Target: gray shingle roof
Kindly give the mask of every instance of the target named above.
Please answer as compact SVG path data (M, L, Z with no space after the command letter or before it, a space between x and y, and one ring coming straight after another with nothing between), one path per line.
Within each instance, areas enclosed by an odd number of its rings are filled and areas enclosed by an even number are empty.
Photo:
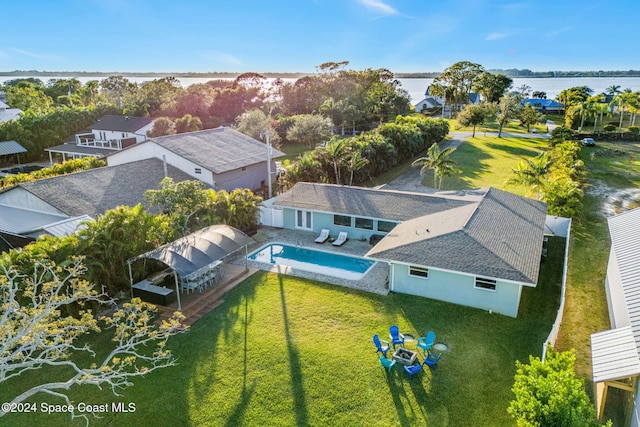
M439 268L499 279L510 280L534 285L537 283L546 215L546 204L541 202L492 188L489 188L480 202L472 208L455 209L438 215L428 214L400 224L368 252L368 256Z
M125 132L135 132L148 125L153 122L153 119L145 117L118 116L114 115L107 115L101 117L93 124L88 128L94 130L120 131Z
M70 216L88 215L94 218L108 210L122 205L131 206L141 203L147 207L143 196L145 191L149 189L157 189L159 183L164 177L163 161L154 158L110 167L99 168L26 183L18 185L56 208ZM176 181L181 181L194 179L174 167L167 165L168 175Z
M267 162L267 149L265 144L226 126L219 128L153 138L152 141L165 148L217 174L222 173L262 162ZM285 154L273 148L271 158L277 158Z
M290 190L280 196L274 205L327 212L399 221L404 221L421 216L445 211L472 203L470 200L461 200L452 198L436 197L431 195L387 190L377 190L358 187L341 186L330 184L325 184L298 182Z

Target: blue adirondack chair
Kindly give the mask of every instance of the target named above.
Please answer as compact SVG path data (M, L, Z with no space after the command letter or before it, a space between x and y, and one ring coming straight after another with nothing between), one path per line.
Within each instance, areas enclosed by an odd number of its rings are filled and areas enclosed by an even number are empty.
M431 349L431 348L435 342L436 336L434 332L433 331L429 331L426 336L427 337L422 337L418 338L416 345L419 348L423 350L423 355L426 355L427 351Z
M386 358L388 350L390 349L390 345L388 341L384 340L380 340L378 334L373 335L373 341L377 349L376 352L377 353L381 352L385 358Z
M396 363L396 360L390 360L383 356L379 356L381 357L379 359L382 366L387 369L387 372L390 373L392 368Z
M435 353L429 353L427 357L424 360L423 364L429 366L429 368L434 369L437 363L440 359L441 355L439 354L436 355Z
M394 325L390 327L390 337L394 350L396 346L397 345L404 345L404 337L403 335L399 333L399 330L397 326Z
M404 369L407 373L410 379L416 374L420 372L422 369L422 365L419 363L416 364L408 366L404 366Z

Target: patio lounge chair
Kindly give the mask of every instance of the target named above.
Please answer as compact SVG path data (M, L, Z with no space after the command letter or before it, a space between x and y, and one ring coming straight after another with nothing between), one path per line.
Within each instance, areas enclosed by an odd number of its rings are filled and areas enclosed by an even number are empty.
M340 232L337 238L332 244L335 246L342 246L348 239L348 237L347 232Z
M441 356L441 355L433 353L429 353L427 357L425 359L423 363L423 364L428 366L432 369L435 368L435 367Z
M392 368L396 363L396 360L390 360L383 356L379 356L381 357L379 359L382 366L387 369L387 372L390 373Z
M409 376L410 380L415 374L419 373L422 369L422 365L419 363L416 364L408 366L404 366L404 370L406 371Z
M378 335L376 333L373 337L373 341L377 349L376 353L377 353L381 352L385 358L387 353L390 348L390 346L389 342L384 340L380 340Z
M329 230L327 229L322 229L318 237L315 239L315 243L322 244L326 242L328 240L329 236Z
M418 338L416 345L419 348L423 350L423 355L426 355L427 351L429 351L435 342L436 336L434 332L433 331L429 331L426 336L427 337L422 337Z
M400 334L397 326L394 325L390 327L390 336L391 342L395 350L396 345L404 345L404 335Z

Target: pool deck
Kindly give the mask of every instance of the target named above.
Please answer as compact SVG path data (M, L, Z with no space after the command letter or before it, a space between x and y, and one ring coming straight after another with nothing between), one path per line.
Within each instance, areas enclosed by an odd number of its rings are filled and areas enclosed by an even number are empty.
M318 250L360 257L364 256L372 247L368 242L350 239L340 247L334 246L328 241L323 244L314 243L317 233L268 227L261 227L252 238L256 241L247 248L250 253L269 243L281 243ZM389 293L388 286L388 278L389 268L386 262L378 262L359 280L348 280L339 278L282 266L278 266L249 260L248 267L279 273L287 274L333 284L385 295Z

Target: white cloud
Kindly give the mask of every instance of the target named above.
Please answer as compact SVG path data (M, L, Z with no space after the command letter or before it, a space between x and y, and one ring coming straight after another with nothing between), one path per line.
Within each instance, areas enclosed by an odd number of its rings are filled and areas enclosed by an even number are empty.
M222 52L216 51L207 51L202 54L205 59L211 60L222 63L228 65L239 65L243 62L238 58L230 54Z
M380 13L387 15L396 15L400 13L396 9L380 0L356 0L361 4L365 6L368 9L375 12Z
M490 34L485 37L485 40L497 40L502 38L507 37L508 34L504 33L501 33L495 32Z
M558 36L563 33L571 31L574 28L570 27L563 27L563 28L556 30L549 31L545 33L545 36L549 38L553 38Z
M45 54L40 54L16 48L11 48L11 50L22 55L37 59L47 60L54 61L59 61L60 57L55 55Z

